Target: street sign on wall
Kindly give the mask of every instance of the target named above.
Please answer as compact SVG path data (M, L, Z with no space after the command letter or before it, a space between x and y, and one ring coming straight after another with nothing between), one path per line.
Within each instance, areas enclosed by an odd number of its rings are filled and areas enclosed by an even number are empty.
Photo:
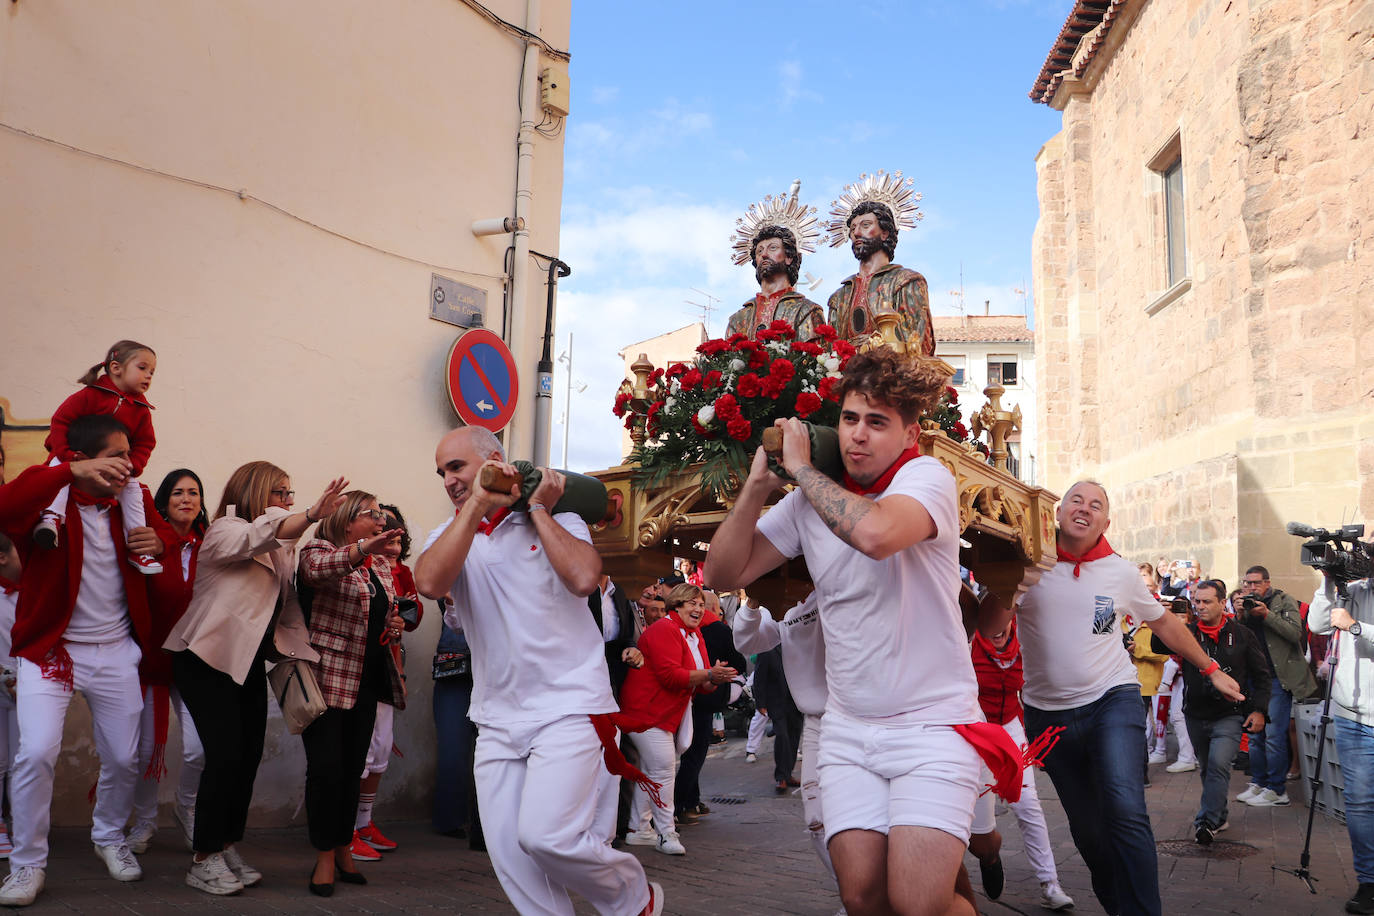
M456 340L449 354L446 377L449 397L458 415L465 423L483 427L493 432L500 432L510 421L518 402L518 377L514 359L509 349L499 336L487 329L471 329Z

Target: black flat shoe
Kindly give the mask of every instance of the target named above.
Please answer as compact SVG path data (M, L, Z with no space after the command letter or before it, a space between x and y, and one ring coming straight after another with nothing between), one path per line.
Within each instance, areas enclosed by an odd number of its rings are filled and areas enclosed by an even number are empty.
M334 892L335 886L333 882L316 884L313 880L314 869L312 868L309 877L309 889L312 894L322 897L331 897Z
M336 869L336 880L345 883L357 885L364 885L368 884L367 878L360 872L356 871L347 871Z

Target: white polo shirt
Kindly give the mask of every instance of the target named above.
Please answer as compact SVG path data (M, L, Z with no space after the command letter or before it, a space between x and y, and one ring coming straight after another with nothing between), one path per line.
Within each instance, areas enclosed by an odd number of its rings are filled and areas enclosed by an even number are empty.
M789 494L761 518L758 527L778 551L789 558L804 554L816 589L825 644L825 666L829 695L826 708L851 717L893 724L963 724L981 721L976 682L958 603L959 577L958 554L959 527L954 478L934 457L919 457L902 466L878 501L896 495L910 496L927 509L937 528L936 536L881 560L871 559L833 534L799 489Z
M618 708L612 696L602 637L585 599L568 590L544 554L544 548L526 512L515 512L506 517L489 536L476 533L463 568L449 593L453 603L444 616L450 627L463 630L472 652L473 692L469 715L478 725L545 723L572 714L610 713ZM592 542L587 526L576 513L558 513L553 519L578 539ZM451 523L452 518L431 533L424 546L427 550Z
M1025 683L1021 694L1024 704L1047 710L1073 709L1096 701L1114 687L1139 683L1135 666L1124 646L1117 618L1125 614L1148 624L1165 614L1164 607L1149 594L1135 564L1116 554L1080 564L1080 575L1075 579L1073 562L1058 561L1023 597L1017 615L1017 630L1022 649Z
M71 616L63 639L79 643L99 643L116 641L131 635L128 602L122 568L111 528L111 520L108 508L82 504L78 509L82 526L82 563L81 576Z
M735 647L742 653L748 655L761 653L781 644L783 666L789 689L798 710L809 715L823 715L828 698L825 670L825 647L815 592L790 609L781 621L775 621L764 608L751 608L741 603L732 628Z

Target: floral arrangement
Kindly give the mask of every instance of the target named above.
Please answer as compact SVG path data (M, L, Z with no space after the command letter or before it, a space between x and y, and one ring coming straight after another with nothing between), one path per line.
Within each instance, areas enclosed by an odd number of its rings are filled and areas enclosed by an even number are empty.
M952 441L965 442L970 440L969 430L962 420L958 404L958 392L953 386L947 386L936 407L924 420L933 421ZM976 439L971 441L975 448L986 457L989 452L988 445Z
M763 434L778 418L799 417L818 425L835 426L839 418L838 388L841 371L856 349L829 325L817 327L817 341L798 341L792 324L778 319L759 332L754 340L742 334L702 342L695 361L653 369L649 377L649 404L643 417L645 440L629 457L640 469L636 479L653 484L691 463L701 462L704 486L718 497L730 491L731 474L744 478ZM613 412L631 429L642 418L630 411L631 395L627 381L616 398Z

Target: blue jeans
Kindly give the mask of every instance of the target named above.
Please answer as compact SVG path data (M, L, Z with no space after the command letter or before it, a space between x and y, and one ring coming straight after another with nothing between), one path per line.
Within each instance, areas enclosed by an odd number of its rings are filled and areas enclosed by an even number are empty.
M474 754L477 729L468 717L472 685L462 678L447 678L433 681L433 712L436 729L436 748L435 787L432 823L436 832L445 833L459 829L475 830L476 805L473 775Z
M1108 914L1159 916L1161 912L1156 848L1145 800L1141 769L1146 735L1138 685L1124 685L1109 690L1099 700L1073 709L1048 711L1025 706L1026 732L1032 741L1049 727L1062 726L1065 730L1045 760L1045 768L1064 807L1076 847L1090 870L1094 893Z
M1374 884L1374 728L1336 714L1332 722L1344 789L1343 794L1347 828L1351 843L1354 868L1360 884Z
M1291 715L1292 695L1284 689L1277 678L1273 677L1268 712L1268 721L1261 740L1260 735L1252 736L1250 744L1250 781L1264 788L1271 789L1278 794L1285 794L1287 774L1290 763L1288 740L1288 726Z
M1195 818L1194 827L1205 825L1214 829L1225 823L1228 817L1227 799L1232 765L1238 750L1242 729L1243 719L1239 714L1215 720L1205 720L1189 716L1185 718L1188 734L1196 753L1203 787L1201 805ZM1254 735L1251 739L1257 741L1260 736Z

